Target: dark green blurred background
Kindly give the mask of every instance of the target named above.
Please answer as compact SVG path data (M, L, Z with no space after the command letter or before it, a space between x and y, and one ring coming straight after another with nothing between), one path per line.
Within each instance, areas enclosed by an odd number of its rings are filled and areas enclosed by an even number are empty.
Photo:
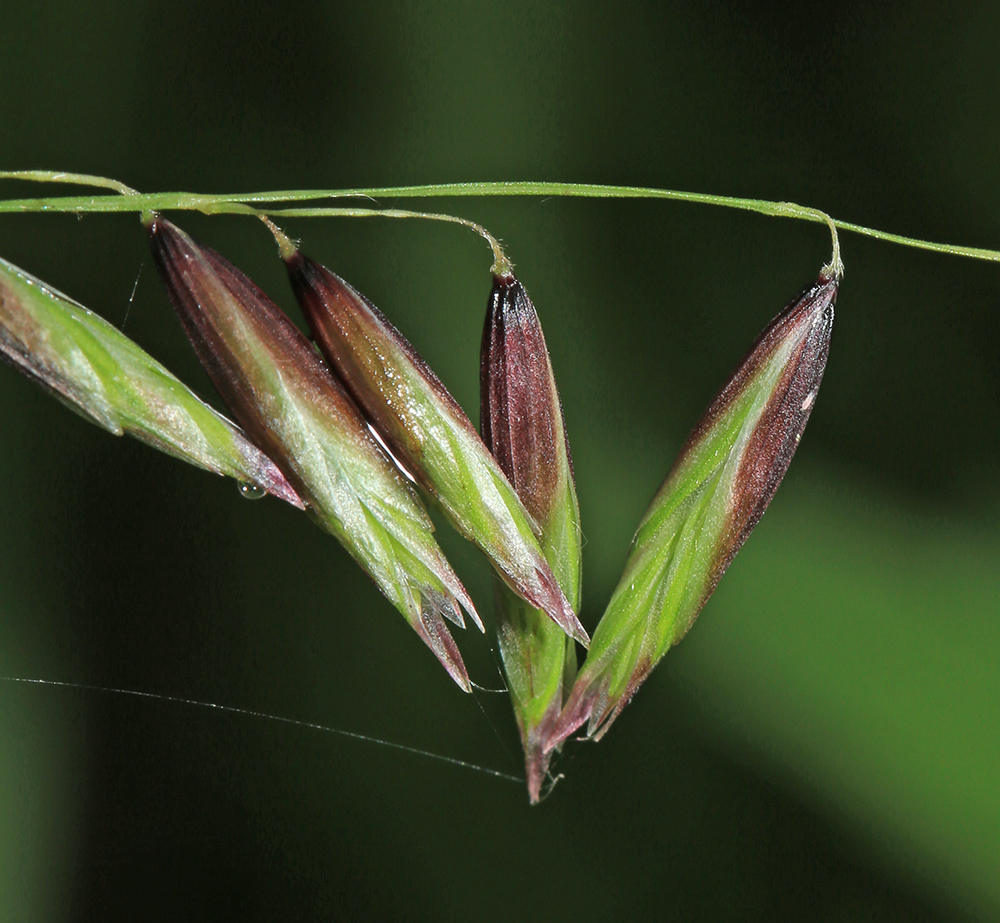
M259 720L109 694L0 684L0 918L13 920L273 918L499 920L1000 920L1000 356L1000 267L843 236L846 271L826 381L801 450L772 506L688 638L667 658L602 744L570 746L553 797L529 810L523 787L377 746ZM0 65L0 169L61 169L110 175L144 190L237 191L513 178L628 183L796 201L860 223L935 240L1000 248L1000 5L892 3L429 4L118 2L4 3ZM519 773L516 734L504 696L464 697L332 539L274 500L247 504L230 484L85 424L6 367L0 369L0 674L114 686L206 700L314 721ZM571 437L586 536L584 621L592 629L620 571L631 533L691 425L763 324L809 282L830 253L822 227L675 203L513 199L433 202L483 223L504 239L545 324ZM487 248L456 227L377 219L288 223L310 251L367 293L408 335L468 410L478 407L478 341L489 285ZM135 217L0 216L0 253L107 316L205 395L210 393L157 282ZM293 304L269 235L248 219L180 216L183 226L228 255L286 306ZM491 580L481 559L443 529L442 542L485 609ZM482 637L459 638L476 679L488 687L501 682ZM8 182L5 198L37 190Z

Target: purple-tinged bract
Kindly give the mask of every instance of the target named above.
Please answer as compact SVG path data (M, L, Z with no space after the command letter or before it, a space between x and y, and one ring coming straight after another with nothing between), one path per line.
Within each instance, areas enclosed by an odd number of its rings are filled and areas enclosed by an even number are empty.
M472 690L462 659L442 616L462 626L461 605L481 626L472 603L432 536L433 525L415 493L373 438L358 408L297 328L250 279L210 249L198 245L172 224L157 216L148 225L154 258L175 308L203 365L230 409L253 440L278 464L317 522L338 539L429 646L454 679L466 691Z
M411 345L372 303L341 278L279 239L292 286L320 350L392 451L440 505L452 524L486 553L504 581L529 604L546 612L568 635L586 646L590 640L546 561L536 537L537 526L527 514L516 493L462 409Z
M483 333L481 355L481 426L484 440L540 529L540 545L573 609L579 609L581 581L581 539L579 511L561 405L544 336L535 308L521 283L512 275L495 277ZM496 595L499 644L524 749L529 796L532 803L538 802L551 756L543 747L562 709L564 694L575 674L576 654L573 642L541 611L531 606L499 582Z
M622 578L595 633L590 651L547 747L552 748L586 722L591 737L601 737L666 651L686 634L731 561L765 511L787 469L813 409L828 356L838 280L824 273L769 324L694 428L634 536Z

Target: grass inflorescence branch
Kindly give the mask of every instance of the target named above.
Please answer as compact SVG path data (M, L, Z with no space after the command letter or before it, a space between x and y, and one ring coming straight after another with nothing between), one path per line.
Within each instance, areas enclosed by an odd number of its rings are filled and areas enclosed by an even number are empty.
M833 218L821 210L793 203L633 186L523 181L511 182L479 182L343 189L286 190L243 194L207 194L180 192L141 194L114 180L80 174L43 171L0 171L0 179L69 183L116 190L120 194L29 198L0 200L0 213L70 212L79 214L88 213L177 210L194 210L209 214L234 213L280 217L369 217L420 218L456 223L474 230L489 242L494 254L494 272L501 271L510 265L498 241L483 227L470 220L451 215L393 209L313 206L281 209L274 206L325 200L356 199L376 200L410 198L523 196L661 199L711 205L827 224L834 237L834 253L830 266L836 275L842 271L836 234L839 229L914 248L996 262L1000 262L1000 251L928 241L878 230Z
M446 620L464 628L463 610L483 630L475 605L433 537L424 499L431 498L458 532L485 552L503 584L495 599L499 648L524 750L529 800L542 800L552 756L577 730L600 740L665 653L685 635L776 493L812 412L828 358L837 295L843 270L837 229L933 251L1000 262L1000 252L923 241L840 222L818 209L790 203L637 187L551 183L478 183L213 195L178 192L143 194L112 179L73 173L0 172L0 179L95 186L92 195L0 200L0 213L138 213L148 232L154 261L193 348L236 423L211 416L161 367L114 327L0 259L0 355L116 434L131 433L164 450L294 502L340 542L466 693L474 688ZM561 404L538 315L496 237L470 218L381 206L380 200L508 195L676 200L822 223L830 230L833 254L814 282L772 320L692 430L635 533L622 577L591 637L579 620L582 530ZM270 220L293 217L421 218L458 224L484 237L493 252L493 285L481 346L481 432L403 335L362 293L306 254ZM160 213L181 210L262 218L274 235L312 341L246 275L213 250L198 243ZM199 426L177 429L178 406ZM192 450L215 440L223 449L207 456ZM450 762L506 778L510 776L448 758ZM590 648L581 664L575 645Z

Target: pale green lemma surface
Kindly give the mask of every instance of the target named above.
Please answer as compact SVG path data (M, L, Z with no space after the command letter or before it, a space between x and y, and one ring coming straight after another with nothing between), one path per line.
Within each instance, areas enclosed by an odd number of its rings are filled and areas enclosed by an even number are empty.
M115 435L128 434L171 455L212 472L231 477L302 507L302 501L274 463L244 436L236 426L202 401L170 372L106 320L12 264L0 258L0 356L41 385L70 408Z

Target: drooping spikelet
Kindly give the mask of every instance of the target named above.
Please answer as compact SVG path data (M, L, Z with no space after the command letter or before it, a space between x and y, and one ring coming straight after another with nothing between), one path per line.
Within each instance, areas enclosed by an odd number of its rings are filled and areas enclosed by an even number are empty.
M213 410L159 363L107 321L12 264L0 259L0 355L76 412L116 435L128 434L171 455L218 474L227 475L302 507L303 503L277 467L228 420Z
M441 616L463 625L460 605L481 625L470 599L433 538L433 525L415 493L373 438L357 407L296 327L251 280L209 248L201 247L168 220L147 218L152 252L174 307L200 359L229 408L254 442L272 457L295 488L316 521L339 540L428 645L462 689L470 692L470 683L459 651Z
M598 627L586 661L546 746L551 749L586 722L589 736L600 739L668 648L683 638L741 546L760 519L788 468L813 408L828 356L838 279L824 271L816 283L794 300L769 324L696 425L638 528L620 582Z
M481 352L481 426L483 438L540 529L540 545L573 609L579 610L581 585L581 537L578 505L562 410L548 353L538 316L522 284L512 275L495 277L484 328ZM537 803L551 756L543 747L562 709L564 694L575 676L576 654L573 642L549 618L498 581L496 597L499 645L524 750L530 802Z

